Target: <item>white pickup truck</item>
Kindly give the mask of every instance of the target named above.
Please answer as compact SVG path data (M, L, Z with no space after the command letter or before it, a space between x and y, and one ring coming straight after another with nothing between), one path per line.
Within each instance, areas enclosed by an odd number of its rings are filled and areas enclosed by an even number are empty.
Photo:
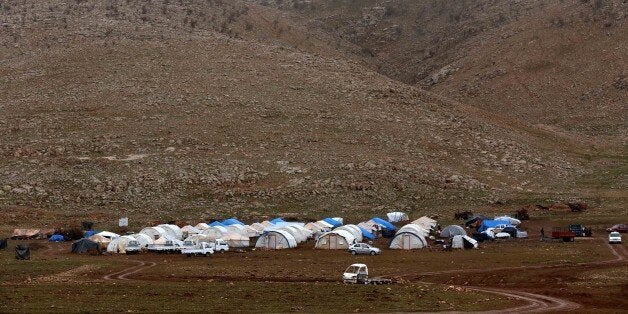
M229 251L229 245L222 239L217 239L211 242L207 242L214 251L217 252L223 253ZM197 241L193 240L187 240L183 242L182 250L183 249L187 249L194 248L198 247L199 243Z
M175 253L181 250L181 245L172 241L167 241L163 244L149 244L146 249L150 252L165 253Z
M197 245L197 246L190 248L183 248L180 253L187 255L188 257L201 255L206 256L208 256L214 253L214 249L213 249L211 244L206 242L202 242Z

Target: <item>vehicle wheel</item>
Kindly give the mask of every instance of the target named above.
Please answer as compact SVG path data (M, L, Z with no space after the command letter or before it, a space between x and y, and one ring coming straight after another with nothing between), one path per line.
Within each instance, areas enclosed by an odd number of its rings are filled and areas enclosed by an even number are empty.
M207 257L208 255L209 257L209 253L207 251L204 255Z
M221 255L222 254L225 253L225 250L220 250Z
M375 251L371 251L370 254L371 255L376 255L376 252Z
M352 251L350 252L352 255L356 255L356 251Z

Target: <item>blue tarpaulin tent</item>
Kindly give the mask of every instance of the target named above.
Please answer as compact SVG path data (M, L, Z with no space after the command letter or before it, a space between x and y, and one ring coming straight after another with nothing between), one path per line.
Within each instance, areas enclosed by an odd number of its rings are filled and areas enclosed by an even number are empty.
M88 238L95 234L100 232L101 231L89 230L87 231L85 231L83 238Z
M63 235L59 234L53 234L49 239L49 241L54 242L61 242L65 241L65 239Z
M223 221L222 224L227 226L232 225L236 225L234 224L241 225L246 225L235 218L231 218Z
M370 232L364 228L360 227L359 227L362 233L363 238L369 239L370 240L374 240L375 238L375 236Z
M211 223L208 225L211 227L221 226L222 227L226 227L226 225L218 221L215 221Z
M378 217L375 217L371 219L371 220L379 225L384 229L386 229L392 231L396 230L396 227L392 224L389 222Z
M285 221L281 218L276 218L272 220L269 222L273 224L278 224L285 223Z
M332 218L325 218L322 220L329 224L334 228L341 226L342 226L342 223Z
M483 220L478 230L479 232L483 232L489 228L493 228L499 225L505 225L508 227L513 227L510 222L511 221L505 220L492 220L486 219L484 220Z

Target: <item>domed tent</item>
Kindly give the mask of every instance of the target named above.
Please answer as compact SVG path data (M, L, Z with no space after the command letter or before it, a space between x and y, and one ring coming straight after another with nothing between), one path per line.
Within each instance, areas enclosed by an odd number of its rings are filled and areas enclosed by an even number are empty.
M151 238L149 235L141 233L138 233L136 234L129 235L134 238L139 242L141 248L142 247L146 247L150 244L153 244L154 240L154 238Z
M465 235L455 235L452 239L452 248L456 249L469 248L478 248L478 241L472 238Z
M316 242L315 248L320 249L348 249L349 246L355 242L354 236L348 231L344 230L340 230L336 231L327 232L321 235Z
M278 230L282 230L289 233L293 236L297 243L299 243L303 242L307 240L308 236L305 232L297 227L293 226L286 226L276 229Z
M210 227L209 226L207 223L201 223L203 222L199 223L194 227L201 231L206 229Z
M122 253L122 254L126 253L126 248L131 241L134 241L139 242L134 237L125 235L120 237L116 238L109 243L107 247L107 252L110 253Z
M407 214L402 212L389 212L391 213L387 213L387 215L388 221L393 222L409 221L409 218Z
M429 235L429 230L425 229L423 226L415 224L406 224L397 231L400 232L410 232L415 233L419 235L424 238L427 238Z
M183 234L183 238L190 236L190 235L199 234L201 230L195 227L190 225L187 225L183 227L182 226L181 230Z
M144 234L145 234L154 240L155 240L167 234L166 230L164 228L157 226L153 227L147 227L142 229L139 233Z
M324 222L332 226L332 228L336 228L337 227L342 226L342 223L337 220L333 218L326 218L322 220L324 221Z
M214 240L220 238L229 233L229 232L226 227L220 226L214 226L204 230L199 234L204 235L205 235Z
M245 248L250 246L250 238L240 234L236 233L228 233L219 238L223 239L229 246L229 247L236 248Z
M389 247L391 249L403 249L405 250L420 249L427 246L427 242L425 238L426 230L420 226L415 224L409 224L402 227L395 235L391 240Z
M249 226L250 227L256 230L259 234L263 233L264 229L267 227L260 223L254 223Z
M228 226L219 221L214 221L209 224L209 227L213 227L218 226L224 227Z
M89 237L88 239L95 242L99 244L102 250L106 250L110 242L114 239L119 237L119 235L111 232L103 231Z
M206 242L211 242L215 240L215 238L211 237L208 235L199 234L195 234L188 237L183 241L186 242L190 241L195 243Z
M184 239L183 238L183 233L181 229L181 228L176 225L170 224L161 224L163 225L158 225L158 226L163 228L169 235L175 239L180 240Z
M245 225L244 223L240 221L235 218L230 218L223 221L222 220L222 224L227 226L234 225L240 225L244 226Z
M355 239L356 242L362 242L363 238L362 234L362 230L356 225L352 224L348 224L337 228L334 230L345 230L351 233Z
M297 242L295 238L287 231L277 229L279 230L275 230L264 232L258 239L255 246L256 248L275 249L284 249L293 248L297 246Z
M466 236L467 234L465 230L461 226L455 225L451 225L442 229L440 233L439 237L444 238L451 238L457 235Z

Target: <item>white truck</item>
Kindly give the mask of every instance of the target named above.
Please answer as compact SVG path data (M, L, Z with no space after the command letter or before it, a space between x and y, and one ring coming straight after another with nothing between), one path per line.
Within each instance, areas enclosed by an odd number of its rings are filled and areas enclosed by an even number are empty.
M149 252L164 253L176 253L180 251L182 247L180 244L170 240L168 241L167 241L163 244L150 244L146 247Z
M204 242L209 244L212 249L216 252L224 253L225 252L229 251L229 246L225 240L221 239L216 239L216 240L209 242ZM198 247L199 244L200 243L194 240L187 240L183 242L182 249L186 249Z
M141 251L141 246L139 242L133 240L128 242L125 251L127 255L135 254L139 254Z
M392 279L380 278L382 277L370 278L368 276L368 269L367 265L363 264L353 264L347 268L343 274L343 283L362 284L376 284L374 285L383 284L388 284L392 283Z
M197 246L190 248L184 248L181 250L181 254L185 254L189 257L194 256L200 256L198 255L207 256L211 255L214 253L214 249L213 249L211 244L206 242L202 242L197 245Z

